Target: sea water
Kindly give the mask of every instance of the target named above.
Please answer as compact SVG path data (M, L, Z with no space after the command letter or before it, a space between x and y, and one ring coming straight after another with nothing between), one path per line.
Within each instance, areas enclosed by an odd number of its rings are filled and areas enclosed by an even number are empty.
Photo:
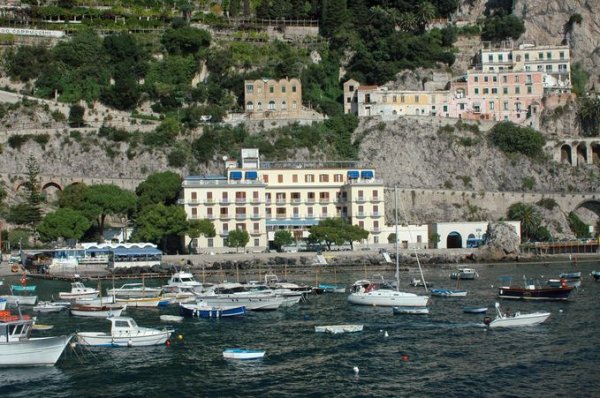
M140 326L157 327L171 326L176 329L169 346L122 348L68 348L55 367L0 370L0 397L228 397L233 396L370 397L425 396L470 397L477 396L600 396L600 381L596 372L600 359L600 320L598 313L600 285L588 277L593 269L600 270L600 263L580 263L575 267L570 264L510 264L478 266L479 280L460 282L460 288L469 292L466 298L433 298L430 315L394 315L391 308L354 306L346 302L347 294L326 294L309 297L309 302L272 312L252 312L243 318L214 320L186 318L182 324L167 325L159 321L160 314L178 314L177 306L158 309L128 309L124 315L134 317ZM503 308L522 312L549 311L553 315L543 324L535 327L495 330L484 328L482 314L464 314L461 308L466 305L489 306L488 316L494 316L494 305L500 276L512 275L517 284L522 278L557 277L560 272L582 271L583 284L567 302L541 302L501 301ZM71 317L65 312L57 314L39 314L39 323L54 324L54 329L39 335L54 335L79 331L108 331L110 324L107 320ZM224 360L221 353L225 348L266 349L265 359L252 361ZM364 324L364 332L337 335L315 334L314 326L346 323ZM441 288L453 288L457 283L448 277L452 269L426 268L424 278ZM70 287L67 282L35 281L40 299L47 299ZM402 272L401 288L406 291L425 293L424 288L409 288L409 281L418 274ZM362 271L354 273L337 273L338 282L350 283L365 276Z

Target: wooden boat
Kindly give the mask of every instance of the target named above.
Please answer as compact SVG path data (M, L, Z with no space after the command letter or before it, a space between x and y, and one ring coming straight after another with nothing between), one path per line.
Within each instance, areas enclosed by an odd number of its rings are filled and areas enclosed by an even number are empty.
M502 313L499 303L496 303L497 317L493 320L489 317L484 318L484 323L491 328L498 327L513 327L532 326L540 324L547 320L551 313L547 312L538 312L526 314L521 314L519 311L512 314L507 311L506 313Z
M34 324L34 320L24 316L17 315L15 316L6 316L0 317L0 366L52 366L57 362L65 348L74 335L65 335L52 337L30 338Z
M463 308L463 312L466 313L477 314L486 313L488 309L488 307L468 306L464 306Z
M72 282L71 285L71 292L59 292L59 297L64 300L72 300L84 298L90 298L94 299L98 297L100 292L96 289L86 287L82 282Z
M159 296L162 290L161 288L155 288L147 287L142 283L127 283L118 288L107 289L108 296L114 296L118 298L154 298Z
M468 292L466 290L456 289L432 289L430 292L432 296L443 297L466 297Z
M76 304L85 305L100 306L104 305L113 304L115 303L115 298L112 296L108 297L86 298L79 298L74 300Z
M517 286L509 285L498 287L498 297L505 299L541 300L567 300L574 287L565 285L567 283L562 283L560 287L546 286L540 286L536 284L531 280L525 280L524 286Z
M350 333L359 332L363 331L364 325L360 324L343 324L339 325L333 325L319 326L315 326L315 333L326 333L335 334Z
M112 317L119 317L126 308L126 306L122 305L106 305L102 306L80 305L75 305L70 308L70 314L75 316L88 317L99 317L103 318Z
M475 279L479 277L479 274L474 269L470 268L460 268L456 271L451 273L450 276L451 279L472 280Z
M401 306L395 306L397 307L393 307L393 313L396 314L402 314L421 315L425 315L430 313L429 307L423 307Z
M170 299L164 299L160 297L149 297L145 298L117 298L116 303L120 304L124 304L129 307L144 308L151 308L158 307L161 302L170 302Z
M59 312L67 308L67 306L61 304L57 304L53 302L45 301L40 301L38 304L33 307L33 311L35 312L46 313L50 313Z
M126 347L147 346L164 344L169 338L174 330L170 329L162 329L162 330L143 327L139 327L133 318L127 317L118 317L107 318L111 323L111 328L109 333L101 332L78 332L76 335L77 343L82 345L95 346L122 347Z
M246 310L245 306L209 306L201 304L180 304L180 314L185 317L210 318L217 318L239 316L245 316Z
M230 348L223 351L223 357L226 359L236 359L245 360L260 359L264 357L267 351L261 350L244 349L236 348Z

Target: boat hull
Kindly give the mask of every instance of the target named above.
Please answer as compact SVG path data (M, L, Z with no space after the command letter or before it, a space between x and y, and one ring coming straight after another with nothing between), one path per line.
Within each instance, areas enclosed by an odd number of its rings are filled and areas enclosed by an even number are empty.
M37 301L38 296L29 296L9 295L4 295L6 296L2 296L2 298L6 299L8 305L10 305L14 306L18 304L21 305L35 305Z
M125 309L125 306L107 307L89 307L79 306L77 307L72 307L70 310L70 314L75 316L86 317L96 317L100 318L115 317L121 316L122 311Z
M180 304L180 314L185 317L208 318L217 318L239 316L245 315L247 309L243 306L225 306L211 307L202 305L186 304Z
M266 352L261 350L254 350L232 349L227 349L223 351L223 357L226 359L234 359L245 360L260 359L264 357Z
M78 293L60 292L59 294L59 298L65 300L89 299L94 299L98 298L99 294L98 292L82 293Z
M401 314L422 315L426 315L430 313L429 307L419 307L403 306L399 306L397 307L393 307L393 313L396 314Z
M488 309L487 307L463 307L463 312L465 313L478 314L482 313L486 313Z
M359 332L363 331L364 325L360 324L345 324L341 325L333 325L319 326L315 326L315 333L328 333L333 334L350 333Z
M72 335L40 338L32 338L22 341L6 343L0 343L0 366L4 367L39 366L52 366L57 362L65 348L71 339Z
M534 288L512 287L500 287L498 290L498 296L503 299L541 300L567 300L574 287L566 286L568 287L548 287Z
M281 307L284 301L284 298L280 296L255 296L249 297L241 295L228 294L226 295L202 296L198 298L198 304L210 307L231 306L245 306L247 310L257 311L276 310Z
M128 307L145 308L149 308L158 307L161 301L165 299L153 297L155 298L135 298L123 299L117 298L116 301L118 303L127 305Z
M547 312L537 312L539 313L523 314L517 314L513 317L508 316L502 317L498 317L489 324L489 327L493 328L512 327L534 326L546 321L551 314Z
M412 293L398 292L390 290L383 291L381 290L374 290L376 291L362 293L358 292L349 295L347 301L352 304L361 305L399 307L426 307L431 299L427 296L420 296Z
M432 289L430 292L432 296L443 297L466 297L468 292L466 290L444 289Z
M81 345L92 346L119 347L133 347L159 345L164 344L169 338L172 332L169 330L157 330L154 332L141 332L137 334L122 332L124 333L81 332L76 334L77 343Z

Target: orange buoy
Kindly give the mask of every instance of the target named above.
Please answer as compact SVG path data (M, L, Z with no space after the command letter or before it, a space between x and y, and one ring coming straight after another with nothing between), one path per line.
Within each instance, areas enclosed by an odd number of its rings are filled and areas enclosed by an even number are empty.
M171 344L171 343L168 339L165 343L168 348Z
M402 359L404 362L408 362L409 358L408 355L404 354L402 355Z

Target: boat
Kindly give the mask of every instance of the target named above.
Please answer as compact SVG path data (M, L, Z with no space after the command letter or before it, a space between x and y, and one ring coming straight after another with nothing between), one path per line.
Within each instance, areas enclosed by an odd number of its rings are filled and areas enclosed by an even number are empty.
M143 308L152 308L157 307L161 305L165 305L169 304L172 300L159 297L149 297L145 298L117 298L115 303L127 305L128 307Z
M11 294L13 295L4 295L0 296L0 298L5 299L8 305L12 306L23 305L32 306L36 304L38 297L37 295L17 295Z
M59 298L66 300L73 300L85 298L90 298L94 299L98 297L100 292L99 290L93 288L89 288L85 286L82 282L72 282L71 285L71 292L59 292Z
M223 283L212 287L209 291L197 297L197 304L210 307L229 306L245 306L247 310L257 311L258 310L275 310L282 306L286 299L284 296L275 294L271 289L264 289L261 291L249 291L247 286L237 283ZM292 298L293 300L297 302L298 298Z
M426 315L430 313L429 307L423 307L401 306L395 306L397 307L393 307L393 313L396 314L401 314L422 315Z
M466 297L468 292L466 290L456 289L432 289L430 292L432 296L443 297Z
M488 309L488 307L468 306L464 306L463 308L463 312L465 313L478 314L482 313L486 313Z
M565 285L567 284L562 282L561 286L556 287L545 285L544 287L537 284L532 280L528 280L524 278L525 280L524 286L516 286L509 284L498 287L498 296L503 299L543 300L567 300L574 287Z
M113 304L115 303L115 299L112 295L108 297L86 298L82 298L76 299L74 300L75 304L85 305L100 306L104 305Z
M53 302L47 301L41 301L36 304L38 305L33 306L33 311L35 312L46 313L52 313L59 312L67 308L67 306Z
M196 297L204 292L204 285L196 280L195 279L192 273L180 271L173 274L170 278L167 284L162 286L162 297L176 303L187 303L196 301Z
M546 285L552 287L560 287L564 285L573 287L577 288L581 286L581 280L579 279L569 279L561 278L559 279L555 278L551 278L546 281Z
M342 285L332 284L328 284L320 283L318 286L319 289L322 289L324 293L346 293L346 286Z
M126 308L126 306L122 305L106 305L102 306L82 305L75 305L70 308L70 314L75 316L88 317L99 317L103 318L112 317L119 317Z
M118 288L107 289L107 294L110 296L114 296L118 298L154 298L159 296L162 291L162 288L157 288L147 287L142 283L127 283Z
M456 271L451 273L450 276L451 279L472 280L475 279L479 277L479 274L474 269L470 268L460 268Z
M238 316L243 316L246 312L245 306L209 306L201 304L180 304L180 314L185 317L210 318L218 318Z
M363 331L364 325L360 324L344 324L340 325L333 325L319 326L315 326L315 333L328 333L333 334L350 333L359 332Z
M5 298L0 298L0 311L5 310L7 305L7 299Z
M426 281L425 282L420 279L416 278L413 278L410 283L410 286L417 287L424 287L426 286L430 288L433 287L433 283Z
M178 323L182 322L184 318L183 316L169 315L161 315L160 318L161 321L166 322L173 322Z
M223 357L226 359L236 359L245 360L260 359L264 357L267 351L261 350L244 349L236 348L230 348L223 351Z
M13 366L53 366L58 360L66 347L74 335L66 335L50 337L44 337L34 338L30 337L34 324L34 319L19 315L0 316L0 366L4 367Z
M270 288L275 290L280 289L286 289L291 291L298 292L305 294L311 293L311 287L307 285L299 285L295 283L286 281L280 281L275 273L270 272L265 274L264 278L266 286Z
M12 292L35 292L36 290L36 285L28 285L30 286L24 285L12 285L11 284L10 289Z
M125 347L132 347L158 345L164 344L170 337L174 330L170 329L155 329L138 326L133 318L127 317L115 316L107 319L111 322L111 328L109 333L101 332L80 332L76 333L77 343L81 345L92 346Z
M508 310L505 314L501 311L499 303L495 303L495 307L497 312L497 317L493 320L489 317L484 318L484 324L491 328L498 327L511 327L532 326L540 324L547 320L551 313L547 312L538 312L526 314L523 314L519 312L512 314Z
M595 281L599 281L600 279L600 271L595 271L595 270L591 272L590 275Z
M53 329L54 327L53 325L45 324L40 324L36 322L34 322L32 329L32 331L47 331Z

